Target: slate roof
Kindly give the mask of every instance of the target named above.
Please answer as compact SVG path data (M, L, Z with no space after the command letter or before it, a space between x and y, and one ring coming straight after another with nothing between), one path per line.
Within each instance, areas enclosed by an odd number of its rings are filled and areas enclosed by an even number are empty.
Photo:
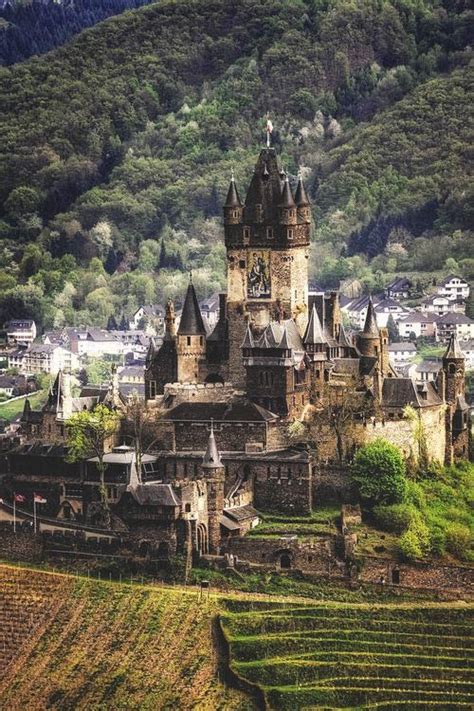
M323 333L320 320L314 303L313 305L310 316L306 330L303 340L305 344L313 345L318 344L322 344L326 343L326 339Z
M450 337L447 348L443 356L444 359L450 358L459 359L464 359L465 356L460 347L458 340L453 333Z
M385 378L383 382L382 391L382 402L384 406L395 407L401 409L408 405L415 407L427 407L441 404L442 402L432 383L428 383L418 384L410 378ZM426 395L424 399L421 394L421 388L425 389Z
M228 403L200 403L196 402L182 403L171 409L164 415L163 420L182 421L209 422L213 419L215 423L222 422L271 422L277 420L277 416L265 409L247 400L241 400L236 398Z
M178 331L178 334L183 335L204 335L205 337L206 333L194 286L191 281L188 286L180 320Z
M452 325L474 324L473 320L464 314L458 313L448 313L441 316L438 320L438 324L445 325Z
M174 508L181 506L181 502L170 484L156 483L144 483L130 488L130 493L139 505L156 505Z
M440 283L438 286L444 286L448 284L453 279L459 279L460 281L461 282L467 284L466 280L458 275L452 274L450 274L444 278Z
M435 314L425 313L414 311L403 316L399 319L399 323L403 323L407 322L414 323L430 323L437 322L440 318Z
M362 333L359 335L362 337L371 338L379 336L379 330L377 325L374 307L373 303L371 298L369 298L366 317L364 327Z
M387 285L386 289L391 291L395 291L404 290L411 287L411 282L408 278L404 277L397 277L391 282Z
M245 521L259 517L258 511L249 505L237 507L224 509L224 514L228 517L240 523L240 522Z
M232 176L227 195L226 200L223 207L242 207L242 203L235 182L234 177Z
M310 204L306 192L302 178L300 175L298 182L295 194L295 201L298 207L308 206Z
M416 345L411 342L394 342L389 344L388 348L389 352L406 351L416 352Z

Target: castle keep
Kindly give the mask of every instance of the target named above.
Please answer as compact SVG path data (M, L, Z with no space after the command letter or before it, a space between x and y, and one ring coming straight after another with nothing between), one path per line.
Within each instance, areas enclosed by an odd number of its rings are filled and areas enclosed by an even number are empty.
M449 342L437 382L418 383L396 375L388 361L388 330L378 327L371 301L362 333L349 338L343 326L338 293L308 293L308 260L312 211L301 177L294 187L278 164L274 148L262 149L244 201L232 176L224 207L224 231L227 259L227 294L220 297L220 319L211 334L206 332L192 281L188 285L178 329L172 302L167 302L164 341L158 349L151 339L145 371L146 416L156 429L155 447L138 462L132 448L111 444L106 479L113 524L139 546L202 554L223 552L227 539L241 535L258 521L257 509L306 514L327 491L343 499L348 495L345 469L357 446L380 436L397 444L407 457L419 457L419 444L406 408L413 412L431 458L446 463L468 456L469 412L464 395L464 359L454 336ZM38 413L25 406L22 424L27 441L9 455L11 487L21 486L47 495L51 516L94 524L88 512L98 482L93 459L80 466L64 463L65 413L91 407L98 401L126 412L113 387L107 392L84 391L78 399L70 396L67 374L60 374L46 406ZM343 432L332 426L338 410L353 407ZM39 464L48 457L48 467Z

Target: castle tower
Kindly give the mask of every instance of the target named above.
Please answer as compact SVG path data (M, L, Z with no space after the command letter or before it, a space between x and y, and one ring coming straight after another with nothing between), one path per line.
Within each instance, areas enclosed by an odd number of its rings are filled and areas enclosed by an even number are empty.
M224 507L224 496L225 468L221 461L214 434L212 420L211 423L211 428L206 451L203 458L202 467L203 477L207 484L208 535L209 547L210 554L219 554L221 537L220 530L220 519L222 515Z
M145 375L145 397L146 401L153 400L164 392L164 387L166 384L176 382L177 378L177 355L175 315L173 302L169 299L166 305L165 320L165 333L162 345L158 350L152 337L151 338L146 358Z
M190 278L176 339L177 361L177 381L182 382L195 382L199 380L200 370L205 361L206 353L206 333L192 280Z
M233 180L231 184L224 209L225 238L228 268L227 309L229 329L229 378L237 385L242 386L246 380L240 347L244 339L248 322L258 335L275 318L279 320L294 318L302 336L306 327L308 316L308 264L310 233L310 207L302 182L297 189L297 200L293 195L287 176L279 168L274 148L266 148L261 150L243 207Z
M446 404L446 441L445 462L448 466L456 459L467 457L469 452L469 441L471 425L469 408L465 399L465 357L454 334L450 338L447 348L442 359L442 368L444 377L439 379L440 384L444 382L444 397Z
M380 353L380 335L376 320L372 299L370 297L369 300L365 322L363 331L357 336L357 345L361 355L371 357L378 357Z
M312 394L313 399L319 399L324 381L324 370L327 359L327 340L324 334L319 316L315 304L313 303L307 328L303 340L307 356L310 362L313 389Z

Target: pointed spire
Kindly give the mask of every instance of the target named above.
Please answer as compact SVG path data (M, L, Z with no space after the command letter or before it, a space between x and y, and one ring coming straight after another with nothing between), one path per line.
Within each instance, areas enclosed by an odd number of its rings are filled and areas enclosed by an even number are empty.
M211 418L211 428L206 451L204 455L202 464L202 468L209 469L215 469L222 468L222 464L216 442L214 434L213 424L213 420Z
M237 208L242 207L242 203L237 189L234 177L233 171L232 171L230 183L224 207L231 208Z
M176 330L175 321L176 321L174 308L174 304L172 300L168 299L165 310L165 340L171 340L175 338L176 334ZM153 340L153 347L155 350L155 344Z
M295 194L295 201L298 207L310 206L309 200L307 196L301 175L299 175L297 187Z
M349 348L352 346L351 345L348 340L347 337L343 324L341 322L338 337L338 345L345 348Z
M245 335L244 340L241 346L241 348L253 348L254 346L254 341L253 334L251 329L250 322L247 326L247 329Z
M283 330L283 331L283 332L278 348L283 349L290 350L292 346L291 345L290 340L288 334L286 324Z
M193 283L191 273L190 275L190 279L184 303L178 330L178 335L206 335L206 333Z
M303 340L306 345L311 345L322 344L326 343L318 313L317 312L315 304L313 305L308 324Z
M31 405L30 401L27 397L24 402L22 417L21 419L25 420L29 420L29 415L31 411Z
M458 340L454 332L450 337L447 348L443 356L443 359L464 359L465 357L463 352L460 347Z
M286 175L281 196L280 200L279 207L288 208L292 208L296 207L296 206L291 189L288 178Z
M371 296L369 298L366 317L363 331L361 335L366 337L370 337L379 338L379 330L377 324L375 312Z

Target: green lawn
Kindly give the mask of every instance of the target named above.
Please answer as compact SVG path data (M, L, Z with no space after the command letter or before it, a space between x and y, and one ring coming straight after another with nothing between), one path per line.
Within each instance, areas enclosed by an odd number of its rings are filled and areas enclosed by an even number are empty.
M12 401L8 401L4 403L0 403L0 419L4 419L10 422L19 414L23 411L25 398L21 398ZM47 390L41 390L28 396L32 409L38 408L42 406L46 400L47 396Z

